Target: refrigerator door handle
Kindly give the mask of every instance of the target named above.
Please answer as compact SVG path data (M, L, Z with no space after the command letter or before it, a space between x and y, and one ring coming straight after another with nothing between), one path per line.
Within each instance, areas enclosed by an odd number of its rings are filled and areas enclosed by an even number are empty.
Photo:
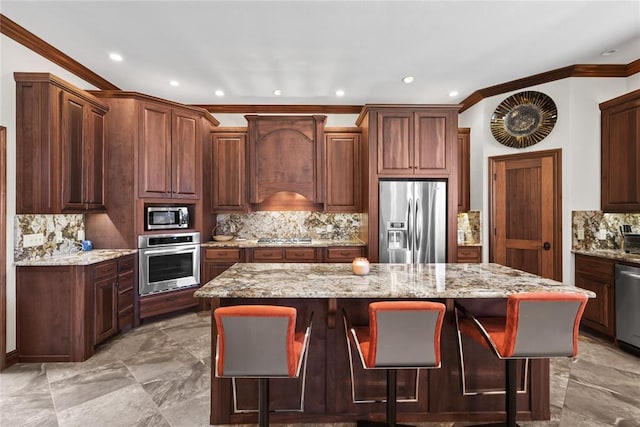
M412 217L411 210L412 201L410 198L407 205L407 234L406 239L408 243L408 249L409 251L413 251L413 245L412 238L413 234L412 220L411 222Z
M422 223L421 212L419 212L420 200L419 198L416 198L415 207L415 243L416 251L420 251L420 240L422 236Z

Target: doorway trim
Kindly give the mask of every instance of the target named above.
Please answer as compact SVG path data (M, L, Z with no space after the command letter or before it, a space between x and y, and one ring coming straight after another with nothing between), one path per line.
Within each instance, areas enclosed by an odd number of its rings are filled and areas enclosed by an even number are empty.
M7 324L6 315L7 311L6 306L6 262L7 258L6 241L6 230L7 222L6 218L7 214L6 207L7 189L6 191L7 181L7 169L6 158L7 154L6 141L6 127L0 125L0 261L0 297L0 371L6 368L6 328Z
M493 262L495 247L495 227L496 221L495 217L496 209L495 203L497 198L494 192L493 180L496 169L496 163L503 161L514 160L525 160L529 159L534 160L551 157L553 162L553 183L554 193L551 197L554 205L553 214L553 239L555 246L559 250L554 250L553 261L554 262L552 279L562 281L563 258L562 251L562 150L560 149L547 150L489 157L488 174L489 184L488 188L489 194L489 262Z

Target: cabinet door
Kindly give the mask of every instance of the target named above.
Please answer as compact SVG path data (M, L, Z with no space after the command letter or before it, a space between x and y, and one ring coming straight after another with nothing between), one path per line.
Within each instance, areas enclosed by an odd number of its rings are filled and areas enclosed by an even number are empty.
M87 134L86 141L87 153L84 171L86 178L86 193L84 199L87 209L104 209L105 202L104 197L106 193L105 188L105 183L108 182L106 162L106 144L104 116L104 112L89 106L88 113Z
M171 139L171 197L176 198L180 198L199 199L202 176L202 132L200 116L192 112L174 110L172 116Z
M424 172L443 171L448 168L447 147L446 135L447 133L447 114L436 112L416 112L414 115L414 139L413 143L414 157L414 168L417 174Z
M359 134L346 134L327 134L325 139L326 173L326 200L325 211L330 212L361 212L361 146Z
M94 340L94 345L96 345L118 332L117 317L117 287L116 277L106 277L98 280L94 283L95 295L95 307Z
M212 201L211 212L245 212L247 198L246 191L246 171L245 167L246 145L246 134L241 133L212 134L212 146L210 163L212 166L210 187L212 191Z
M640 158L640 106L632 105L627 107L623 106L611 112L607 111L602 111L602 159L601 206L603 211L612 212L634 212L640 210Z
M576 255L575 260L575 285L581 288L593 291L597 296L594 298L590 298L584 312L581 323L586 326L606 334L611 337L615 337L614 294L614 262L605 259Z
M470 208L470 128L462 128L458 130L458 136L457 140L458 144L457 150L458 160L458 212L467 212Z
M139 157L138 161L139 169L139 197L148 197L171 198L171 192L171 108L163 105L151 103L142 103L141 110L139 148Z
M84 172L86 153L84 141L86 132L85 125L85 109L83 100L68 93L62 92L61 130L63 180L62 187L63 195L62 199L63 203L62 210L84 210L84 203L85 185Z
M400 175L413 174L414 164L412 139L413 141L413 132L412 125L413 113L399 111L397 112L381 112L377 113L377 137L378 173L381 175Z

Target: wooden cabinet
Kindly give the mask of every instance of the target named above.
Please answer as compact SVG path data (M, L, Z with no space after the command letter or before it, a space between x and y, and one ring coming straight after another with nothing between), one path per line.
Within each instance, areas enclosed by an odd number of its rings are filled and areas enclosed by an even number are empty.
M192 308L198 305L198 299L193 296L196 288L189 288L183 290L161 293L140 298L140 319L144 319L185 309Z
M324 202L323 179L323 129L326 116L263 116L247 115L248 129L249 161L248 165L249 179L249 203L259 204L280 192L297 193L305 197L309 202L318 204Z
M458 212L466 212L470 210L470 128L458 128L457 148L458 168Z
M135 304L136 276L136 258L134 254L129 256L123 257L118 260L118 285L117 289L118 315L118 330L122 331L133 327L135 323Z
M457 263L480 263L482 256L482 246L458 246L457 251Z
M600 332L612 338L615 338L615 302L614 293L615 265L614 261L606 259L576 254L575 257L575 286L592 291L596 294L596 298L590 298L585 309L582 319L581 324Z
M200 199L201 193L202 170L201 166L202 132L199 114L187 110L183 110L160 103L150 102L143 102L141 108L140 128L141 132L139 147L139 197Z
M640 211L640 89L630 93L600 104L601 114L601 209L606 212L635 212Z
M312 263L320 261L319 248L299 247L261 247L259 248L254 248L250 251L251 255L250 262L265 262L267 263L272 262L276 263L283 262L291 262Z
M211 213L230 212L243 212L247 210L246 171L246 132L229 132L221 133L213 132L211 139L211 149L206 151L208 155L207 162L210 167L207 171L209 178L208 185L211 192Z
M121 327L119 323L127 309L133 309L133 291L135 287L135 277L133 273L135 255L128 255L120 258L91 265L53 266L17 266L16 273L17 352L19 362L72 362L83 361L93 355L95 346L115 335ZM126 296L130 289L131 299Z
M361 145L359 133L326 133L325 138L325 172L326 185L325 212L361 212Z
M50 214L96 211L103 211L105 207L105 184L107 180L106 135L105 116L109 108L92 95L48 73L15 73L17 110L16 115L16 213L21 214L33 213Z
M434 109L417 110L407 109L383 109L376 112L377 118L376 134L377 144L377 174L383 176L412 176L429 175L435 172L445 172L453 170L452 159L454 141L448 139L448 127L452 119L453 111Z
M325 253L324 262L331 263L348 263L352 262L355 258L364 256L365 246L341 246L339 247L327 247Z
M237 262L242 262L244 259L244 250L239 248L206 248L203 252L203 284L204 284L216 277Z

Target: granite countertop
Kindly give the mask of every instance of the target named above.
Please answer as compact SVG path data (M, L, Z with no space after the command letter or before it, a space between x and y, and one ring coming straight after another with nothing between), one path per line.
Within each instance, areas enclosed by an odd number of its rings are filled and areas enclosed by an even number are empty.
M640 254L634 254L626 253L619 249L596 249L594 250L572 250L572 253L590 256L594 256L619 261L629 262L631 263L640 264Z
M483 246L482 243L478 242L468 241L464 241L466 242L458 243L457 246L460 247L481 247Z
M90 265L136 253L137 249L97 249L85 252L77 252L66 255L56 256L35 259L15 261L14 265L19 266L57 266Z
M497 264L370 264L371 272L365 276L353 275L350 264L329 264L237 263L194 293L195 297L212 298L417 298L502 298L514 293L546 291L577 292L594 297L595 293Z
M234 238L234 240L223 242L210 241L200 244L204 248L244 248L267 247L317 247L350 246L365 246L365 243L360 240L336 240L312 239L311 243L260 243L255 239L239 240Z

